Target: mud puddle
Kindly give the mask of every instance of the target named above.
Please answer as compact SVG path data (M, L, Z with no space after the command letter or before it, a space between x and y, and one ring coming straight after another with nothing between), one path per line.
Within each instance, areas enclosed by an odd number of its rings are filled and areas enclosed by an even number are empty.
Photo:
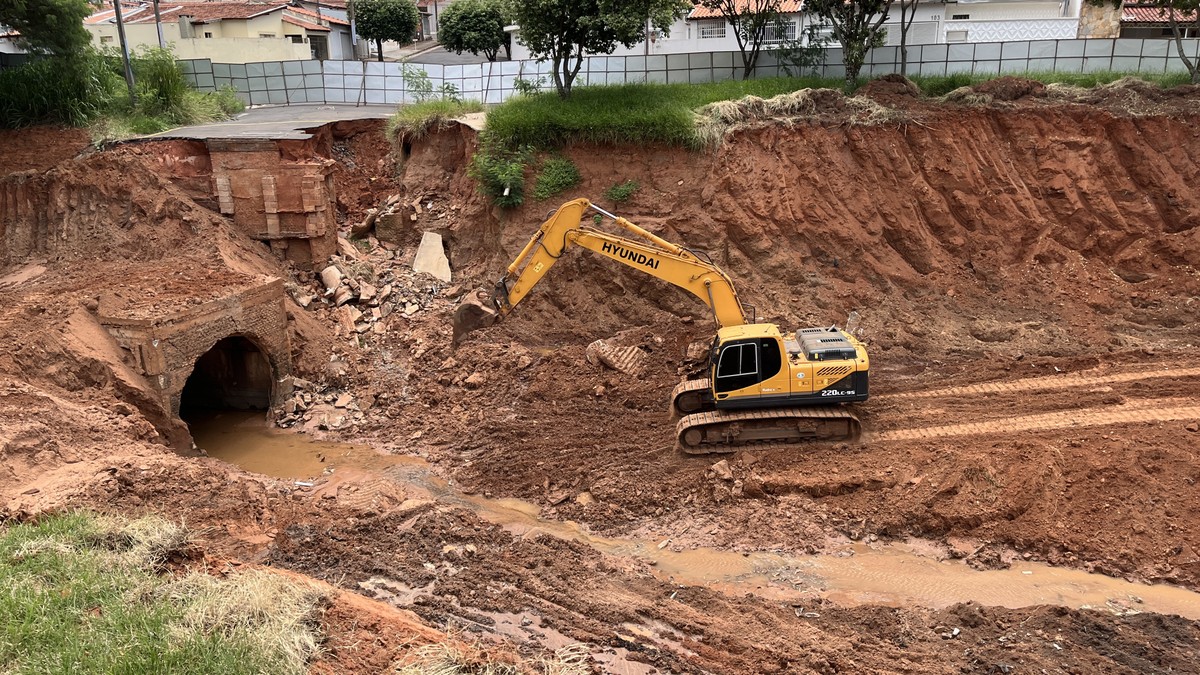
M390 480L411 496L467 507L482 518L524 538L546 535L582 542L608 554L633 558L649 563L658 575L680 585L703 586L735 594L750 592L796 605L798 615L813 614L804 610L805 602L827 599L841 605L873 604L895 606L915 605L938 608L969 601L1012 608L1046 604L1130 614L1145 611L1200 619L1200 594L1174 586L1134 583L1098 574L1028 562L1016 562L1007 570L977 571L958 561L943 561L919 552L930 547L857 544L831 554L791 556L764 552L745 554L733 551L703 548L675 551L666 543L596 537L574 522L541 519L539 506L516 499L492 499L465 494L435 474L430 466L418 457L381 455L367 446L322 441L268 427L261 413L224 412L192 424L194 439L209 455L251 471L301 482L329 477L341 469L358 477L364 472Z

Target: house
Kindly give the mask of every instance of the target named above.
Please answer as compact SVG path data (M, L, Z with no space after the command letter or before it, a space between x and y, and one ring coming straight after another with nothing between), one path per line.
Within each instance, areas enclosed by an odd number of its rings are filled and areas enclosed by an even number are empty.
M1083 0L963 0L948 2L940 1L918 2L906 41L909 45L927 44L1056 39L1073 39L1077 37L1117 37L1117 15L1111 10L1093 7ZM719 12L696 6L686 17L678 19L667 32L650 31L648 40L628 49L620 47L613 53L618 56L710 52L733 52L739 49L731 26ZM770 48L792 40L804 40L810 26L820 19L805 10L803 0L782 0L780 26L768 27L765 45ZM890 6L886 45L900 44L899 4ZM528 50L518 42L513 51L513 59L529 58Z
M337 15L283 2L175 2L160 0L159 13L163 38L179 59L206 58L226 63L243 63L278 60L337 59L350 58L349 22ZM132 48L159 45L158 29L152 4L122 2L122 12L128 44ZM105 9L85 19L85 27L92 33L94 42L101 46L115 45L118 39L114 9Z
M436 39L439 27L440 13L454 0L417 0L417 8L421 15L421 25L419 31L419 39Z
M0 25L0 54L23 54L25 50L18 46L17 41L21 35L18 32L4 25Z
M1174 32L1170 24L1170 16L1166 10L1158 7L1141 5L1125 5L1122 10L1120 25L1120 38L1174 38ZM1175 11L1175 19L1179 28L1181 37L1192 38L1200 37L1200 29L1197 25L1196 12L1183 12Z

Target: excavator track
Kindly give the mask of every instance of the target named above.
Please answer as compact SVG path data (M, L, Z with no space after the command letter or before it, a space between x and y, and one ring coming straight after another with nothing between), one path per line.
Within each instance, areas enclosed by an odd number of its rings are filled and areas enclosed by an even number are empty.
M677 447L685 453L697 455L734 452L748 445L784 445L806 440L840 441L857 439L861 432L861 425L857 417L841 407L796 407L759 410L735 411L716 410L688 415L681 418L676 425Z
M682 382L676 386L671 393L669 408L670 419L675 420L685 415L709 411L715 409L708 393L710 389L710 378L701 378Z

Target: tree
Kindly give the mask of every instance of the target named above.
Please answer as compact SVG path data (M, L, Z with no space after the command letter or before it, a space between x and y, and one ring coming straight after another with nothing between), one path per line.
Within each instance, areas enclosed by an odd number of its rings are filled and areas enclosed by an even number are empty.
M581 68L586 54L610 53L620 44L629 47L645 39L648 24L666 32L675 19L692 6L687 0L512 0L509 5L512 19L520 28L518 39L537 59L552 61L553 78L560 97L569 99L572 85Z
M1153 4L1160 9L1160 14L1166 17L1172 32L1173 39L1178 56L1183 62L1189 73L1191 84L1200 84L1200 59L1194 60L1187 56L1182 40L1186 32L1190 27L1194 34L1200 33L1200 0L1156 0Z
M366 39L375 41L378 49L378 60L383 61L382 43L385 39L403 44L409 42L415 37L420 21L420 15L412 0L356 0L354 4L356 29L358 34Z
M86 0L0 0L0 25L6 25L19 33L21 45L31 51L64 54L82 51L90 42L90 35L83 25L83 20L93 12Z
M732 27L743 61L743 79L749 78L752 74L766 36L767 28L774 26L780 31L784 27L780 12L782 0L693 0L694 5L720 13L724 20Z
M846 93L852 92L856 84L857 78L869 50L878 45L885 34L883 26L887 20L890 0L808 0L806 7L832 28L831 38L841 44L845 69L845 80L844 89Z
M502 8L496 0L458 0L443 11L439 20L438 40L447 49L460 54L464 51L477 55L483 55L490 61L495 61L500 48L504 47L507 55L511 58L508 35L504 29L506 24Z

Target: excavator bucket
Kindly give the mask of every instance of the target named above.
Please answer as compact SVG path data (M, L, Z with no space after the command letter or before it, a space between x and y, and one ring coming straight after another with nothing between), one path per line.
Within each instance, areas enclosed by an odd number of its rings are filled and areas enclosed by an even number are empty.
M482 288L469 294L463 299L455 310L452 317L453 337L452 344L457 345L470 332L493 325L500 317L499 313L495 308L487 291Z

